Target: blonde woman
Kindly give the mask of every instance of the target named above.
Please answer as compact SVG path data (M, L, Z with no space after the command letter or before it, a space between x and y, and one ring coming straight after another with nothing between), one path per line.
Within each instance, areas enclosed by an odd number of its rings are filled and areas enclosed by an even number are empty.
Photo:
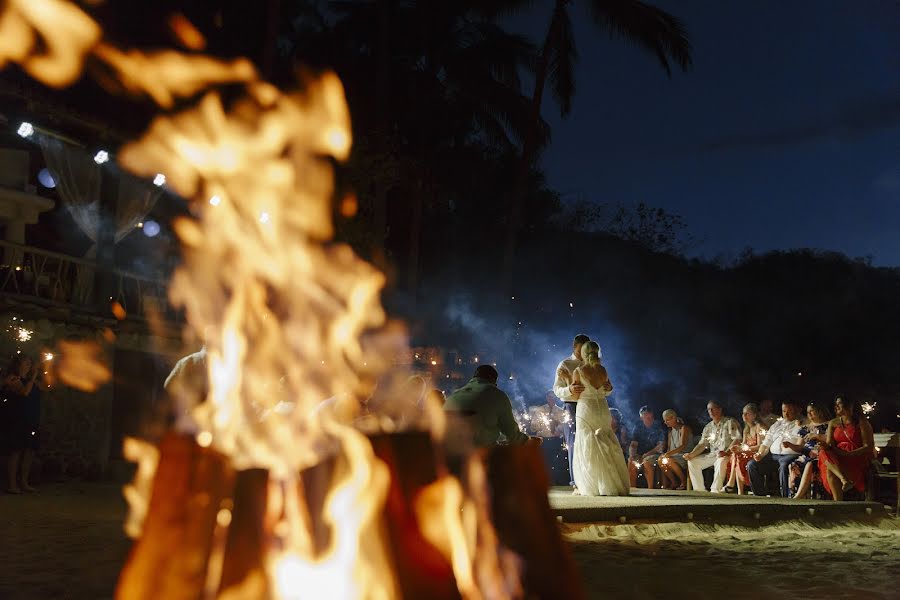
M691 446L693 435L692 431L677 414L674 409L668 409L662 412L663 421L668 428L667 446L668 450L659 457L658 464L661 470L663 478L663 487L668 489L685 490L686 482L684 470L688 465L683 455Z
M741 442L734 445L731 450L732 454L730 464L731 473L724 491L729 492L734 490L736 484L738 494L743 496L745 487L749 486L749 476L747 470L747 465L759 447L762 439L764 429L760 416L760 410L756 404L748 403L742 409L742 419L744 423L742 438Z
M600 349L596 342L588 341L581 347L582 365L574 370L573 381L584 388L578 396L576 411L577 422L573 454L574 460L573 471L577 494L596 496L627 495L629 490L629 478L622 451L617 438L611 427L611 414L606 398L611 388L607 372L600 362Z

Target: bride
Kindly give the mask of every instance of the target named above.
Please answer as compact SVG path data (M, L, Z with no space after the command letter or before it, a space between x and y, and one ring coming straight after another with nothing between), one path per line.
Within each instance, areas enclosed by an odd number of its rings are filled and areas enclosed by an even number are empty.
M590 341L583 345L581 351L583 364L574 371L573 380L583 385L584 389L578 397L576 412L577 425L574 446L574 477L577 494L592 496L628 495L629 489L629 478L624 456L618 441L611 427L611 415L606 399L609 380L606 369L600 364L600 348L596 342Z

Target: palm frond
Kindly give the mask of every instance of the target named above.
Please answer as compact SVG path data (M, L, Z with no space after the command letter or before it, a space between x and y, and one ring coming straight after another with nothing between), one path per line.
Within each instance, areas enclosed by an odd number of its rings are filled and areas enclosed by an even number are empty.
M671 62L677 65L686 72L692 64L692 47L683 23L672 15L654 6L635 0L591 0L590 5L591 16L598 25L610 31L611 35L617 35L640 46L655 56L670 78L672 71Z
M578 56L572 24L565 3L558 3L549 29L546 47L548 52L547 61L547 76L551 91L560 108L561 116L565 117L570 113L573 99L576 91L575 75L574 71Z

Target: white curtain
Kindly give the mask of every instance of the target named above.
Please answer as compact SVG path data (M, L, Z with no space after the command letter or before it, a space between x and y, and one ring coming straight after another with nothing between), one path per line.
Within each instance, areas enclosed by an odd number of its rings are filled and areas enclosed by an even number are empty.
M96 244L101 218L111 218L100 213L101 169L86 150L42 134L39 140L47 166L53 177L60 197L75 222L93 243L84 258L96 258ZM147 216L161 194L160 189L126 173L119 172L118 195L114 220L114 242L117 243L134 230L135 226ZM77 300L87 302L93 288L94 269L80 265L77 272L74 293Z

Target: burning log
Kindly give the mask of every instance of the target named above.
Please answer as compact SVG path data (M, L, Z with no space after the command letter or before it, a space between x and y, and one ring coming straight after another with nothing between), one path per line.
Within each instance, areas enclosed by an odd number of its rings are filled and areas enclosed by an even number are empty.
M131 600L163 598L174 599L191 599L201 597L206 586L208 565L217 526L217 517L220 510L230 510L235 474L226 457L213 450L199 447L191 437L170 433L159 443L160 456L142 536L135 544L118 582L117 597Z
M450 560L428 541L421 531L415 509L415 499L427 486L438 480L437 459L429 433L413 432L388 435L375 435L370 438L376 456L387 464L391 474L391 482L384 511L384 524L387 529L389 543L393 556L398 586L406 598L456 599L460 597Z
M523 446L498 446L489 452L486 459L487 477L491 492L491 515L500 542L523 559L523 586L528 597L543 598L564 598L574 600L586 598L579 574L568 550L563 541L549 505L548 484L539 447L530 444Z

